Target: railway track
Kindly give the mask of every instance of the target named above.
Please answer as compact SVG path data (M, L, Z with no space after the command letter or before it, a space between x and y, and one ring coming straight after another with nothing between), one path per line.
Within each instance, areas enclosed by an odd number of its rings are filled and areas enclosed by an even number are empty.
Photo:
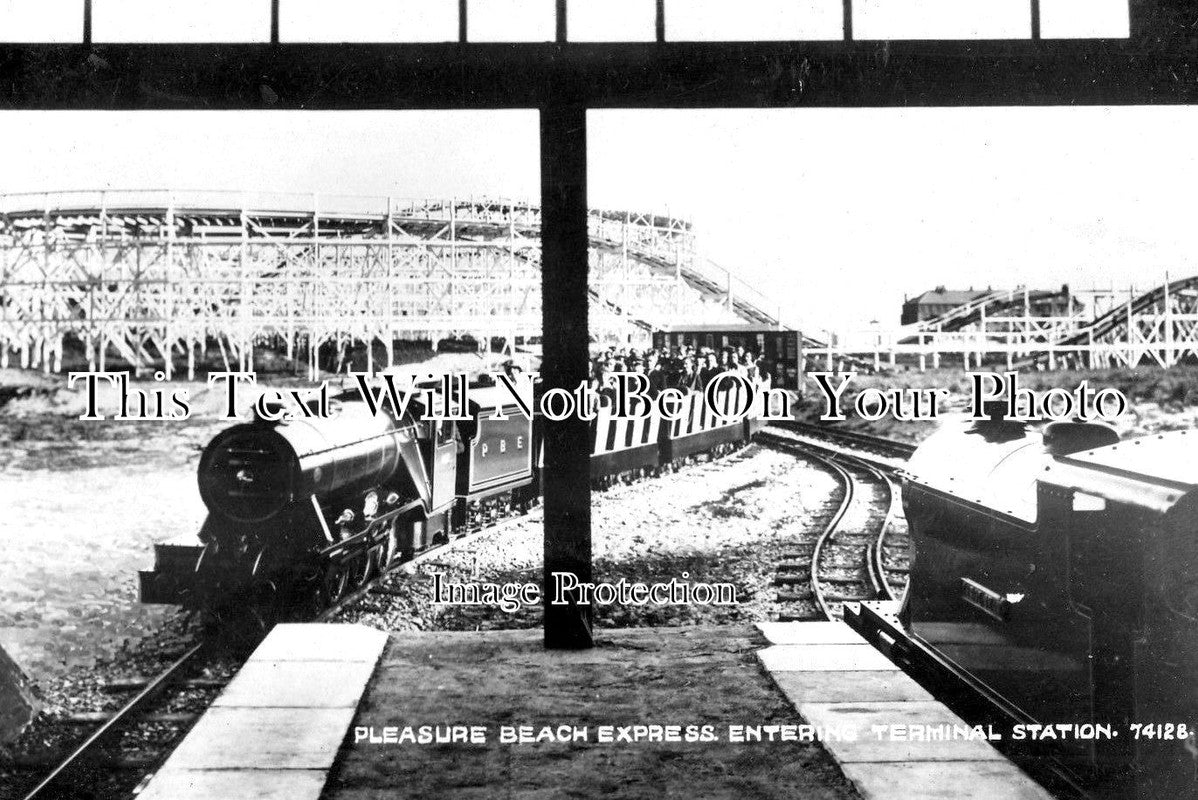
M340 613L373 594L389 594L386 584L387 578L401 571L411 569L431 559L442 556L462 544L481 534L495 534L524 520L534 520L541 512L539 506L528 511L509 515L477 530L458 536L446 543L428 548L407 560L400 562L370 583L353 591L318 614L313 621L320 622L329 622L334 620Z
M227 682L187 678L188 674L198 671L208 655L218 648L211 641L205 641L195 645L158 674L147 679L114 680L109 686L110 691L130 690L136 693L115 712L77 715L70 721L79 724L100 722L99 727L54 767L34 788L24 795L24 800L96 797L93 787L98 773L138 772L147 777L152 774L198 718L198 713L161 713L154 710L168 704L171 689L206 688L213 690L209 703ZM385 579L399 571L439 556L481 533L493 534L540 513L538 507L527 512L513 513L443 544L428 548L412 558L397 564L365 585L355 589L310 618L315 622L331 622L342 612L375 592L386 593ZM153 754L137 759L128 759L113 752L121 737L139 725L153 725L160 740Z
M355 588L316 615L314 622L331 622L343 611L374 594L389 594L385 584L388 576L413 568L424 562L443 555L459 545L482 533L495 534L523 520L535 520L542 513L539 500L527 509L506 514L486 524L455 537L448 542L428 548L413 557L398 563L365 585ZM597 484L596 488L601 490L622 482L634 483L644 480L650 480L660 472L639 469L616 475L608 476ZM711 460L721 459L744 448L727 448L711 452L706 456ZM678 470L698 459L689 457L677 463L663 465L661 472Z
M835 477L838 487L828 519L812 545L787 553L776 574L780 621L805 620L818 616L827 619L840 619L844 603L874 599L901 600L905 592L910 551L899 501L899 489L892 475L893 466L820 446L809 441L766 431L760 434L762 443L807 459ZM874 447L885 447L888 440L879 440Z
M197 715L192 713L151 713L156 708L170 705L170 693L190 686L184 677L197 669L208 652L208 644L201 643L191 647L162 671L148 679L120 682L115 691L129 690L135 693L115 712L97 715L100 725L24 796L25 800L100 796L105 791L97 773L123 771L149 772L156 768L187 731ZM139 758L130 759L120 755L119 746L123 737L136 731L139 726L152 726L156 744L151 752L143 752ZM90 715L81 715L74 722L87 722Z
M187 732L198 713L163 713L157 709L169 704L167 696L171 689L204 684L217 691L224 683L190 679L186 676L199 670L209 654L219 647L207 641L195 645L158 674L147 679L115 681L121 688L136 693L115 712L80 716L76 723L99 722L99 727L52 769L24 798L30 800L95 796L91 789L100 774L127 773L152 774ZM534 520L542 513L538 505L524 511L514 511L444 543L427 549L381 573L363 585L351 589L323 609L311 614L307 619L317 622L332 622L343 612L374 594L388 594L388 579L448 552L480 534L494 534L525 520ZM160 740L152 753L134 760L122 757L114 748L125 732L144 724L156 725ZM135 775L120 783L132 787L139 777Z
M136 693L115 712L77 715L69 721L79 724L99 722L99 727L63 759L31 790L23 796L25 800L42 800L97 796L93 788L98 774L135 771L150 776L190 728L199 713L160 713L153 710L169 703L168 693L173 689L203 687L218 691L226 681L187 680L187 675L198 670L216 646L208 640L191 647L161 672L147 679L127 679L110 682L109 691L131 690ZM331 622L342 612L380 589L387 577L406 567L411 567L443 554L478 534L496 532L541 513L535 509L524 513L514 513L446 543L429 548L343 596L311 618L315 622ZM121 737L139 725L154 725L160 740L164 729L168 732L151 755L131 760L116 753L115 748Z
M818 425L795 421L772 422L771 426L805 438L851 450L862 456L874 455L896 460L906 460L915 452L916 445L825 425ZM888 462L884 466L892 466Z

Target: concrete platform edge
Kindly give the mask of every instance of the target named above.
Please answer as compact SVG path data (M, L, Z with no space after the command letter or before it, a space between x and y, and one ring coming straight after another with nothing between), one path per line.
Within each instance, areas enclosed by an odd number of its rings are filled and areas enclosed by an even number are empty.
M224 800L277 797L292 800L318 800L367 686L388 641L387 633L358 625L292 624L275 626L139 795L139 800L199 800L219 796ZM266 685L256 692L255 683L276 679L281 668L292 673L302 672L307 664L321 676L341 662L345 669L333 704L319 681L298 681L290 686Z
M925 693L906 675L871 646L842 623L823 622L761 623L757 626L769 645L756 653L759 663L804 721L817 727L854 728L858 734L869 733L872 725L965 724L955 714ZM865 800L952 800L985 796L993 800L1052 800L1052 796L986 741L948 741L937 747L900 741L842 740L834 736L820 740L825 748Z

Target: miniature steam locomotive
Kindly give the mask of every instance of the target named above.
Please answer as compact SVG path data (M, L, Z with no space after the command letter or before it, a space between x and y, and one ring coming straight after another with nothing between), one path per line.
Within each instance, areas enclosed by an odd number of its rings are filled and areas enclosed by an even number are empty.
M232 426L217 435L202 453L198 472L200 495L209 513L198 535L156 545L154 570L140 572L140 601L207 610L296 608L317 609L328 606L420 551L481 527L499 517L527 509L540 495L542 417L524 415L507 388L479 386L468 389L464 421L437 420L415 399L401 416L385 405L373 413L358 393L342 395L336 416L270 421L260 419ZM603 484L631 473L661 470L700 453L721 453L748 442L761 423L752 415L733 421L719 418L700 392L684 396L677 419L665 419L656 411L644 419L615 417L610 406L600 405L592 425L591 483ZM740 386L713 396L729 416L743 407Z
M1198 477L1194 432L1166 433L1123 442L1106 426L1055 422L1040 432L1015 421L994 419L947 425L922 444L908 462L903 500L915 553L906 605L900 612L866 603L849 621L931 689L968 717L1005 726L1006 747L1044 780L1089 796L1129 798L1198 797Z

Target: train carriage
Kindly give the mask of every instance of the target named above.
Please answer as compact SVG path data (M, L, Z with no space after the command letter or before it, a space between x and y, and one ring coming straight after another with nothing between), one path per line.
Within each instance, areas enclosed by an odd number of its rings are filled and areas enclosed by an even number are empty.
M688 346L696 349L707 348L714 350L742 347L761 358L766 376L770 378L775 386L791 391L802 392L804 388L802 379L803 339L801 332L793 330L782 330L775 326L760 324L712 324L681 327L655 331L652 335L653 347L663 353L668 353L674 348Z
M470 386L463 420L452 421L430 418L445 404L438 393L414 395L406 414L398 418L384 409L375 414L353 393L341 396L335 417L240 423L218 434L201 455L198 481L209 515L198 537L156 545L155 569L141 572L141 601L200 607L223 603L235 607L262 586L285 594L289 586L315 582L321 602L332 602L402 559L531 504L540 491L542 419L526 417L505 387ZM600 404L593 426L591 474L596 483L704 453L719 453L750 440L755 422L738 414L748 400L746 388L731 381L729 389L713 395L724 418L697 392L682 398L680 419L667 421L656 408L646 419L617 419L609 405Z
M591 465L592 475L603 476L614 475L638 469L657 469L661 463L659 440L663 424L660 414L654 409L643 419L615 417L612 404L601 403L596 411L596 418L592 424L593 438Z
M748 439L747 417L738 413L750 399L743 386L736 382L728 381L729 387L713 392L715 405L710 404L704 392L693 392L684 396L675 419L664 421L660 442L662 462L677 461L696 454L736 445Z

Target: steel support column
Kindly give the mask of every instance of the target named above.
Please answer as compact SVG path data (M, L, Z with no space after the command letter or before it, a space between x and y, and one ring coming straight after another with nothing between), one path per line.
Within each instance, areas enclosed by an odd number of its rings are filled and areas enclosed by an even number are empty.
M542 218L542 286L543 388L572 390L586 380L589 351L588 322L588 218L586 184L586 111L583 105L550 105L540 111ZM575 413L563 420L545 423L543 486L544 527L544 643L551 650L592 647L592 608L573 599L566 605L554 605L554 572L572 572L581 584L592 581L590 481L590 424Z

